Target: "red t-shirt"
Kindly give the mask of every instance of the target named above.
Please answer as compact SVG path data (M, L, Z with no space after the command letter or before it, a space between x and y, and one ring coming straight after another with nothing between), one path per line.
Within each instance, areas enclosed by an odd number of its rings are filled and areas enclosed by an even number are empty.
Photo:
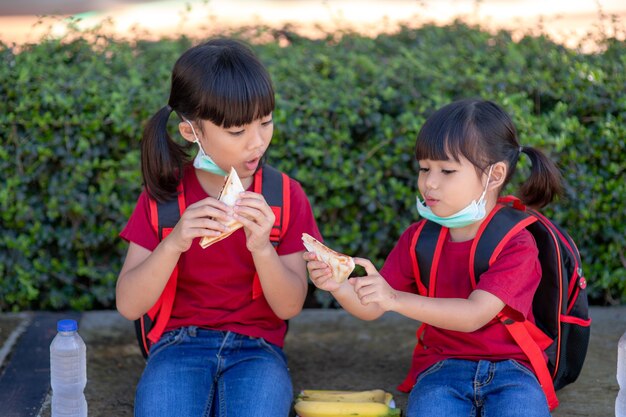
M422 338L425 349L416 351L413 357L411 375L413 382L422 371L439 361L450 358L473 360L501 361L511 359L518 361L531 369L530 362L500 321L495 318L481 328L470 333L447 330L427 325ZM538 257L538 250L533 236L524 228L509 241L490 268L480 276L477 288L493 294L505 303L507 314L517 320L527 318L533 322L532 307L533 298L541 277L541 268ZM468 298L472 290L469 269L469 257L473 240L462 242L453 242L448 239L443 246L436 279L435 298ZM411 260L411 239L417 227L417 223L412 225L403 233L395 247L389 255L380 272L395 290L413 293L418 293Z
M178 263L179 273L175 299L171 316L165 330L171 330L184 326L197 326L203 328L232 331L254 337L262 337L269 342L282 347L286 330L286 323L274 314L264 296L252 299L252 284L255 272L252 256L246 246L245 230L239 229L227 238L204 249L200 247L198 238L194 240L189 250L181 255ZM277 251L279 255L286 255L305 250L301 238L303 231L321 240L309 201L298 181L290 179L290 198L291 210L288 225ZM149 197L144 190L139 197L136 207L120 236L153 252L160 242L150 223ZM186 204L190 205L208 196L199 183L194 169L190 164L184 171L183 181ZM248 190L253 190L253 183Z

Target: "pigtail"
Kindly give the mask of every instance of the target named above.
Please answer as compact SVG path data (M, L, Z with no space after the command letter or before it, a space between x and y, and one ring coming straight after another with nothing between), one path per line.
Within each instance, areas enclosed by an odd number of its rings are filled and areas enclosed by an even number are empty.
M172 108L168 105L157 111L147 123L143 133L141 149L141 165L143 180L147 191L151 197L158 201L166 201L175 197L177 186L181 179L183 166L186 160L187 155L183 147L172 140L167 131L167 124Z
M531 147L520 147L520 153L522 152L529 156L532 165L530 177L520 186L519 193L519 197L525 205L532 207L540 208L548 204L558 195L562 193L561 175L555 163L539 150Z

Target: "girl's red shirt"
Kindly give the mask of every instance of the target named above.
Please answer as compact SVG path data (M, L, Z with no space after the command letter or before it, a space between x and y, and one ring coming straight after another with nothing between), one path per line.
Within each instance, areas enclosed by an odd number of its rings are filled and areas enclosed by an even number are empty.
M413 379L436 362L451 358L474 360L502 361L513 359L533 370L528 359L499 320L495 318L481 328L471 333L447 330L427 325L422 338L425 349L416 351L413 357L411 371ZM493 294L506 304L505 308L507 315L518 320L528 319L533 322L532 301L541 277L541 268L538 256L538 250L533 236L524 228L509 241L488 271L481 275L477 288ZM472 240L464 242L453 242L449 240L444 243L437 273L435 297L442 298L468 298L472 290L469 269L469 259ZM403 233L395 247L389 255L380 273L396 290L414 293L418 292L411 261L411 239L417 227L417 223L412 225Z
M204 249L200 247L198 238L194 240L189 250L181 255L178 263L179 273L176 294L172 313L165 332L185 326L195 326L208 329L231 331L253 337L260 337L282 348L286 331L286 323L274 314L264 296L252 298L252 283L256 271L251 254L247 248L244 229L239 229L227 238ZM301 186L297 181L290 179L290 200L291 208L288 225L277 251L279 255L287 255L305 250L301 238L302 233L306 232L317 239L321 239L309 202ZM149 197L145 191L140 195L136 206L127 224L119 236L152 251L158 246L159 240L150 223ZM193 166L186 166L183 178L185 198L188 206L209 196L201 187Z

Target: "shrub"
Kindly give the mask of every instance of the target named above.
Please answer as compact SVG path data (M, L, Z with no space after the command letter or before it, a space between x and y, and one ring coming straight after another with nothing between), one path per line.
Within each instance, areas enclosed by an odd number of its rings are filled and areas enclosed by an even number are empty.
M506 30L493 34L459 22L443 27L403 28L394 34L369 38L352 33L329 34L325 40L312 40L281 30L247 30L232 34L250 41L272 75L277 93L274 140L269 152L269 162L300 181L308 194L326 243L340 251L372 259L379 268L402 231L415 220L416 168L412 154L416 134L426 117L437 108L459 97L478 96L497 101L513 115L523 143L540 147L558 161L566 181L566 195L546 212L569 230L580 248L594 303L626 301L626 259L624 155L626 132L625 68L626 44L614 39L603 39L602 52L586 54L560 46L541 36L528 36L515 43ZM0 238L0 310L113 308L115 283L127 245L117 236L132 211L142 183L139 168L139 141L144 121L167 101L170 71L176 58L193 43L185 38L129 42L97 34L92 38L45 39L20 49L0 44L0 163L2 223L3 234ZM273 39L256 44L257 38ZM287 36L288 46L279 47Z

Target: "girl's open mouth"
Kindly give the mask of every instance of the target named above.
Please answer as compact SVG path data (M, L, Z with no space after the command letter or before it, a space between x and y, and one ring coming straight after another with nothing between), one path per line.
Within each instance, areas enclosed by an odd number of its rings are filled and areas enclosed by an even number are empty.
M248 170L252 171L256 170L257 167L260 160L258 157L251 160L245 162L245 165Z

